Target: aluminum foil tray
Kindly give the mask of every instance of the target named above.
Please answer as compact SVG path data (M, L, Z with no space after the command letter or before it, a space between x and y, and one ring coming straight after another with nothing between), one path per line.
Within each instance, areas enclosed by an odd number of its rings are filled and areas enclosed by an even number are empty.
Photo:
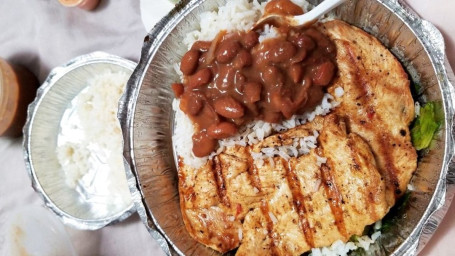
M34 189L43 199L46 206L52 210L64 223L75 228L93 230L122 221L136 211L132 202L124 208L112 203L106 204L104 198L109 197L113 200L112 195L105 191L99 191L99 181L105 182L104 178L92 180L90 185L93 189L88 192L79 192L66 185L64 172L57 159L56 149L59 143L59 132L63 129L69 130L74 123L69 123L67 114L74 111L71 103L76 96L88 86L88 80L109 70L113 72L123 72L130 76L137 64L133 62L116 56L101 52L96 52L80 56L59 67L54 68L38 90L35 100L29 105L27 120L23 130L24 134L23 148L25 164ZM83 133L71 130L70 136L73 142L82 139ZM100 174L100 169L107 168L100 160L93 172L95 176ZM128 193L128 188L125 188L125 193Z
M153 28L145 38L140 62L130 80L119 111L124 136L125 146L124 155L132 169L127 175L136 206L143 221L153 237L157 240L168 255L214 255L218 253L193 240L185 229L181 215L179 203L177 170L174 162L172 146L173 114L171 104L173 97L169 84L179 79L172 67L186 51L185 46L181 43L186 33L198 27L197 15L204 11L213 10L227 0L184 0ZM410 183L414 189L411 193L408 207L397 219L396 225L382 235L369 253L377 255L413 255L422 249L433 233L444 215L454 193L455 169L451 160L454 154L452 132L454 109L454 89L451 83L455 78L445 55L444 41L439 31L430 23L421 19L403 4L396 0L350 0L333 11L336 17L365 30L375 36L396 55L410 75L411 81L423 85L424 95L418 100L422 102L439 100L444 104L445 123L432 149L423 157L419 159L418 168ZM310 0L313 5L321 1Z

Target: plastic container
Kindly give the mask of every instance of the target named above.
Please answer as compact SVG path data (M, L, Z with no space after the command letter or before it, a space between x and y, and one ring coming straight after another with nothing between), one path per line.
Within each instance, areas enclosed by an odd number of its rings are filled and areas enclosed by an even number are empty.
M0 136L7 136L16 137L22 135L22 128L25 123L28 105L35 97L38 86L38 81L34 75L25 68L20 66L11 64L0 58Z
M27 205L8 212L4 220L0 221L3 222L0 228L0 255L20 256L24 255L45 256L56 256L60 255L75 256L77 255L63 224L50 212L43 207L36 205Z

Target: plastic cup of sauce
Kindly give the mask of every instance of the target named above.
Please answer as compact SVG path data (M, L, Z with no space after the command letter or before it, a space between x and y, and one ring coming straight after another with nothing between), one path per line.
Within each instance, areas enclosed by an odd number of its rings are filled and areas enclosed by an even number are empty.
M38 81L32 73L23 67L11 64L0 58L0 136L7 136L16 137L21 135L23 126L25 124L28 104L34 100L38 86Z
M95 9L98 5L100 1L101 0L58 0L63 6L70 7L77 7L86 10L91 10Z

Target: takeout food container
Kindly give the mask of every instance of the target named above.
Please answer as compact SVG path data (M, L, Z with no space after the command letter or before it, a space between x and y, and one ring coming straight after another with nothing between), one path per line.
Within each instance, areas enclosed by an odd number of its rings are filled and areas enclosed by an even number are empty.
M114 72L123 72L129 76L137 65L133 62L116 56L101 52L95 52L90 54L79 56L60 67L54 68L38 90L36 98L29 106L27 120L23 130L24 134L23 148L25 164L35 190L43 199L47 207L51 209L64 223L75 228L93 230L122 221L131 215L135 210L134 203L129 204L125 209L106 210L101 202L81 200L79 193L66 185L64 173L58 161L56 152L59 131L64 113L76 95L88 86L88 80L108 69ZM126 164L124 168L130 168Z
M140 62L128 83L126 92L122 99L119 113L125 141L124 155L131 167L131 171L127 171L128 180L138 212L150 233L160 244L167 254L194 255L213 255L217 253L192 239L187 232L183 223L179 205L178 180L174 157L172 141L173 125L173 112L171 104L173 97L170 84L179 79L173 70L172 64L177 63L186 50L182 42L184 35L198 26L198 16L201 12L212 10L227 1L209 0L184 0L152 29L145 39ZM374 247L376 255L413 255L423 248L440 222L455 191L454 186L455 169L451 161L454 151L452 130L455 94L452 83L454 76L445 55L444 41L439 31L430 23L421 19L408 8L396 0L350 0L333 11L336 17L365 30L375 36L392 51L408 72L411 80L424 86L424 95L418 99L423 102L439 100L443 103L445 122L431 150L423 157L419 158L418 167L410 183L413 190L410 195L409 204L397 219L395 226L383 234ZM309 0L312 5L322 1Z

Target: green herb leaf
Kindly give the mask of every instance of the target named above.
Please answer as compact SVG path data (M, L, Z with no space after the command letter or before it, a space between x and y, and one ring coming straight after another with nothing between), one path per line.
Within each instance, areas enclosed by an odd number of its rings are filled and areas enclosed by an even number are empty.
M430 146L431 141L441 125L442 121L441 114L442 106L436 102L429 102L420 108L420 114L417 118L411 131L411 136L414 147L418 150L424 149Z
M358 242L358 240L359 236L357 235L352 235L349 240L351 242Z

